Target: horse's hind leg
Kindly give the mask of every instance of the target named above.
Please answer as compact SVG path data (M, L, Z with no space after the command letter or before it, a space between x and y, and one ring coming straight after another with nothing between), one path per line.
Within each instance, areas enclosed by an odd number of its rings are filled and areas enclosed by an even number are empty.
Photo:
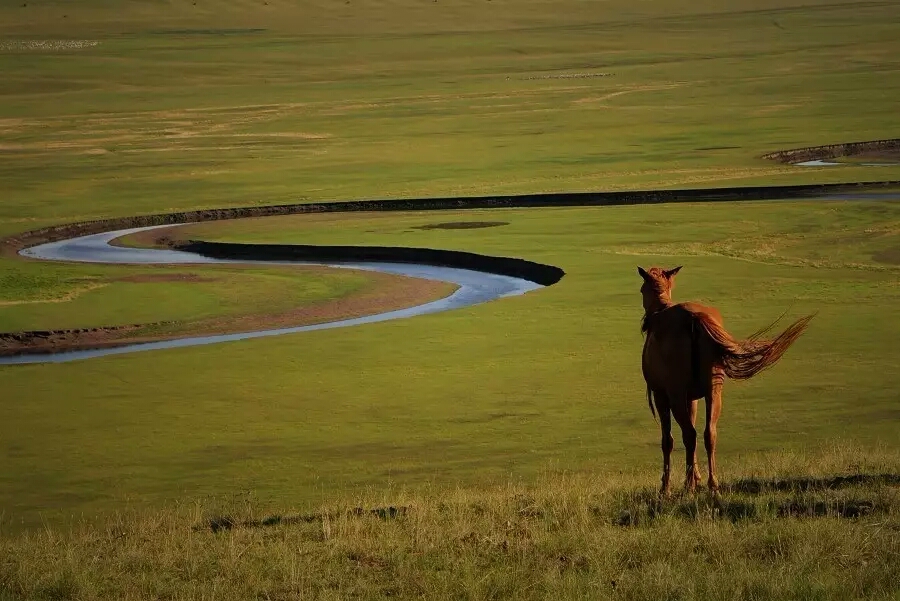
M670 459L672 451L674 447L674 440L671 433L671 415L669 401L665 393L654 392L654 400L660 420L661 432L661 447L663 455L663 472L661 482L660 494L667 496L670 492Z
M682 438L685 449L686 471L685 489L690 492L694 491L700 480L699 470L697 469L696 460L697 433L695 428L697 404L690 400L684 400L672 404L672 413L682 432Z
M704 436L705 447L707 452L709 472L708 483L710 490L714 492L718 490L718 481L716 475L716 460L715 455L717 439L717 422L721 413L722 399L722 390L724 382L724 374L717 370L712 374L711 391L705 396L707 421Z

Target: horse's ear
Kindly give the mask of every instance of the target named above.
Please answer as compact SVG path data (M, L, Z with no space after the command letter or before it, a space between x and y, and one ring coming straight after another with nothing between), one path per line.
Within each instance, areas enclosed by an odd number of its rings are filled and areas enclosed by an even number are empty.
M665 271L665 274L668 279L670 279L679 272L682 267L681 265L670 270Z
M637 270L643 279L647 280L649 279L649 275L642 267L638 266Z

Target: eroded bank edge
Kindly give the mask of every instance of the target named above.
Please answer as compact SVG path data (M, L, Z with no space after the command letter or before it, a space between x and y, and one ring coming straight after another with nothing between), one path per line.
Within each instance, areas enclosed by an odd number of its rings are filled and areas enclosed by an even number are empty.
M790 164L819 160L826 160L878 151L895 151L900 150L900 138L842 143L782 150L764 154L759 158Z

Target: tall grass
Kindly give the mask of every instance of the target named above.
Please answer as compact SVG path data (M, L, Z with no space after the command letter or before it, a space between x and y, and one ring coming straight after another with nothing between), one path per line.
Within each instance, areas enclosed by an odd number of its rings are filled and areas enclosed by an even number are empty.
M529 487L513 483L486 489L418 488L413 492L388 488L313 511L265 513L247 498L235 497L214 504L186 503L161 511L124 512L97 522L83 522L68 530L46 529L17 535L0 534L0 597L32 599L315 599L382 598L527 599L570 598L619 599L888 599L900 595L900 453L831 447L806 454L771 454L750 458L726 480L719 498L704 492L659 500L654 487L655 473L547 474Z

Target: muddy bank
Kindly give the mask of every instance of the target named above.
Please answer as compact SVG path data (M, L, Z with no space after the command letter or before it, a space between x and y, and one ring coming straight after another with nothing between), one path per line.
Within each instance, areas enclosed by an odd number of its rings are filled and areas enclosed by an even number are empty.
M883 140L865 141L783 150L765 154L761 158L789 164L818 160L827 160L842 157L866 154L897 153L900 149L900 139L885 139Z
M142 332L155 328L172 326L177 322L171 321L152 322L152 323L80 328L23 331L15 332L0 332L0 357L17 355L23 353L49 353L67 349L82 348L96 348L129 342L152 339L141 335Z
M690 189L674 190L564 193L413 199L369 200L242 207L200 210L89 221L46 227L10 236L0 241L0 253L13 257L19 250L39 244L107 231L137 227L243 218L312 213L372 211L412 211L579 206L600 206L684 202L714 202L721 201L807 198L830 194L855 192L900 187L900 181L883 181L879 182Z

